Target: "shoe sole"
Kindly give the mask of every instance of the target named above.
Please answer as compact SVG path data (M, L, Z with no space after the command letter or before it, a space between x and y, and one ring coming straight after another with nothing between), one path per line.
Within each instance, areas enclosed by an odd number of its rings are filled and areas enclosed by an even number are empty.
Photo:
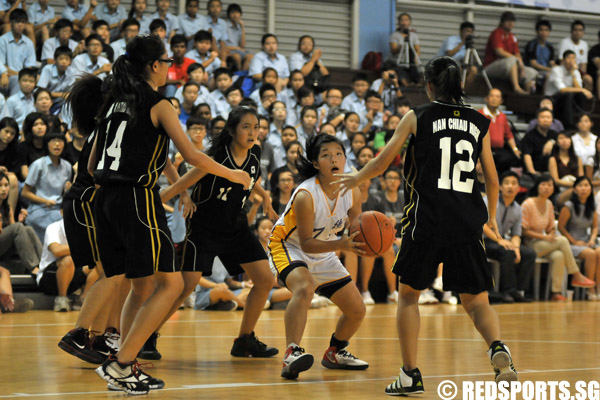
M107 389L111 391L121 391L123 390L109 382L107 384ZM160 386L152 386L150 385L148 386L150 390L159 390L163 388L164 388L164 383Z
M107 359L105 358L101 359L92 357L88 354L84 353L78 348L72 346L64 340L62 340L58 343L58 347L64 351L86 362L94 364L101 364Z
M388 392L386 389L385 393L386 395L391 396L400 396L405 397L416 394L423 394L425 390L421 390L412 392L404 392L402 393Z
M147 352L139 352L137 357L146 360L160 360L162 357L163 356L159 353L151 352L153 353Z
M234 349L231 350L230 355L234 357L247 358L269 358L274 356L278 354L279 353L278 349L272 348L274 349L267 352L258 354L253 354L246 352L240 352L234 351Z
M310 354L305 354L293 362L286 368L288 368L287 372L282 370L281 377L288 379L297 379L300 372L306 371L311 368L314 362L314 357Z
M114 389L109 388L109 390L122 391L128 394L133 395L143 395L148 393L150 391L133 391L129 389L119 386L116 382L110 375L106 374L102 366L96 368L95 371L99 377L100 377L111 385Z
M493 356L492 360L492 364L495 368L499 370L500 372L496 378L496 383L503 381L518 381L517 374L510 368L511 362L510 356L504 352L498 352Z
M355 365L339 364L333 363L328 360L324 359L323 358L320 364L326 368L331 369L355 370L366 370L369 366L368 364L364 365Z

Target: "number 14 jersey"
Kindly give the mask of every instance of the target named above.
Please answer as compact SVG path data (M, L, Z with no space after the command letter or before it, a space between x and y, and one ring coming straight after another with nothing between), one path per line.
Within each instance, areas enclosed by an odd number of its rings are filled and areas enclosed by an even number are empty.
M488 218L487 210L477 186L476 164L481 153L483 138L487 134L490 121L484 116L468 106L454 105L435 101L414 109L417 119L417 133L410 138L404 166L404 189L406 204L401 222L403 236L408 235L415 241L436 241L441 244L465 243L481 237L482 227Z

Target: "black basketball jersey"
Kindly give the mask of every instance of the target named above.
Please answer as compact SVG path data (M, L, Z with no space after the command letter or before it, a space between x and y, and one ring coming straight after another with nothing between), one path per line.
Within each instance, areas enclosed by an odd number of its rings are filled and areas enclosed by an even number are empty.
M194 187L191 199L197 204L197 209L192 218L192 222L197 229L201 229L206 234L214 233L221 234L236 232L242 227L248 227L244 206L253 188L261 173L260 168L261 148L255 144L250 150L247 157L241 166L236 165L228 147L214 156L215 161L230 169L240 169L245 171L251 176L251 185L246 191L241 184L234 183L224 178L210 174L203 177Z
M468 242L480 237L483 225L488 219L487 210L477 186L476 165L481 152L483 137L487 134L490 121L484 116L470 107L436 102L414 108L417 119L417 133L410 138L404 168L405 181L404 185L405 199L404 216L402 220L402 235L410 235L413 240L420 241L435 240L448 243Z
M72 199L89 202L92 198L95 188L93 177L88 173L88 163L96 132L94 131L86 140L80 153L77 162L78 167L76 177L70 189L65 194L65 199Z
M169 137L161 126L156 128L152 122L150 114L151 108L166 97L148 88L142 104L136 111L136 116L133 120L125 102L115 102L109 108L98 129L97 157L98 161L97 168L94 175L99 185L129 184L142 187L153 188L167 161L169 145Z

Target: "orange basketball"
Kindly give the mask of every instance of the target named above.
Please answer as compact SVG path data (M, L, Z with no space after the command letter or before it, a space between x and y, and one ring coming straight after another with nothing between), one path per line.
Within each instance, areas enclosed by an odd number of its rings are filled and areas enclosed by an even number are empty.
M354 241L366 243L361 248L365 251L367 256L379 256L390 248L394 240L395 236L394 227L390 219L380 212L374 211L366 211L357 216L350 226L350 235L357 230L361 232L354 238Z

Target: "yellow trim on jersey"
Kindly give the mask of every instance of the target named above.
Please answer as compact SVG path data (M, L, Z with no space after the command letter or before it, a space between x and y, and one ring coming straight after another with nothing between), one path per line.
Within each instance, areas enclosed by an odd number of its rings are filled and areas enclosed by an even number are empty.
M153 179L152 171L151 173L153 163L154 163L155 159L159 153L159 148L161 141L161 137L159 136L157 141L156 144L154 152L148 165L148 181L146 185L144 186L149 187L150 187Z
M89 240L93 258L96 262L100 261L96 235L96 229L95 225L92 211L89 202L81 202L81 206L83 211L84 219L85 217L86 228L88 235L88 240Z
M150 209L149 198L148 194L149 190L146 188L144 188L144 192L146 201L146 208L147 224L149 228L150 232L150 239L152 250L153 262L153 266L155 273L157 269L156 267L157 263L156 261L157 257L155 245L154 240L154 235L152 226L150 218Z
M333 283L337 281L340 281L352 276L349 274L341 278L337 278L330 281L325 282L319 285L315 290L315 292L316 292L325 285L327 285Z
M157 182L160 176L160 175L157 171L158 166L157 166L159 159L159 157L168 141L169 140L165 137L161 137L162 141L158 154L154 162L153 170L155 173L155 177L152 186L156 185Z
M93 192L89 200L87 201L90 203L92 202L97 192L97 188L94 188Z
M416 162L414 156L414 146L411 150L412 152L411 163L411 167L408 174L406 178L409 183L410 189L409 202L404 208L404 215L401 219L401 224L405 224L402 227L402 236L410 224L409 213L416 203L414 199L414 195L415 191L414 187L417 175L417 171Z
M156 231L157 249L157 254L156 265L155 269L157 272L159 265L160 261L161 241L160 236L160 232L157 221L155 205L154 204L154 193L152 190L148 190L151 196L152 214Z
M276 225L271 236L271 240L286 240L290 234L294 232L297 227L297 221L296 216L294 210L293 201L299 192L303 191L309 194L313 202L313 212L314 210L314 199L309 191L301 187L296 193L288 211L284 216L283 225Z
M289 267L292 261L289 256L285 247L284 241L271 241L268 246L270 251L270 255L274 265L276 268L280 275L285 269Z

